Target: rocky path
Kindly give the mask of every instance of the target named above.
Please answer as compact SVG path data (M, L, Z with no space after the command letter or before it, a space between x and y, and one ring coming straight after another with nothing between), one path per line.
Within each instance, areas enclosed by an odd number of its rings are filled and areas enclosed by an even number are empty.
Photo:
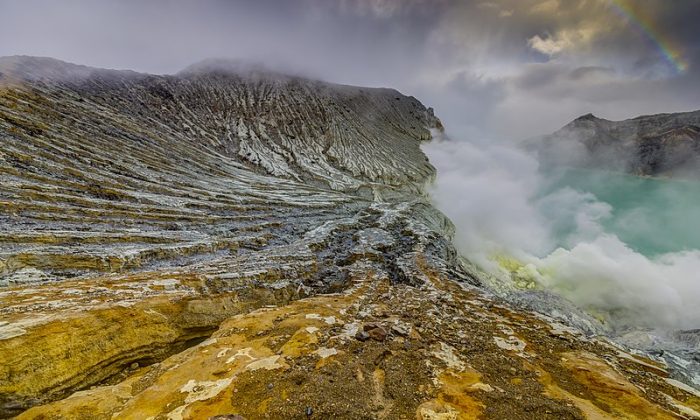
M605 342L582 340L575 332L529 314L515 312L474 290L465 288L426 267L418 254L415 263L423 269L421 286L397 284L370 263L359 262L354 265L353 285L347 291L283 303L285 298L268 298L264 307L225 319L208 340L147 367L134 366L120 382L84 390L60 401L25 411L19 418L83 418L87 419L210 418L238 415L248 419L267 418L350 418L355 419L416 418L420 419L533 418L570 419L587 418L692 418L700 408L700 399L666 379L663 367L626 353ZM148 302L152 311L164 311L154 302ZM236 306L236 298L227 303Z

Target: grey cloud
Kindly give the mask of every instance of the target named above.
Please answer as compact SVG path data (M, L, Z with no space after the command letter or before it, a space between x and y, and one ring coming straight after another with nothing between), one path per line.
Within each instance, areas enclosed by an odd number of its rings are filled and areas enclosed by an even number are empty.
M48 56L89 65L170 74L205 58L218 57L265 63L269 67L342 83L395 87L432 105L448 126L463 129L475 136L520 138L561 126L578 113L610 114L619 117L632 117L634 112L653 112L700 107L695 88L698 79L700 27L695 24L700 16L696 0L676 0L671 8L664 0L634 0L635 6L652 17L659 32L683 51L691 66L685 75L672 74L657 47L611 9L609 0L283 0L204 0L200 1L168 0L110 2L105 0L0 0L0 55L22 54ZM550 57L530 47L528 41L538 36L542 39L560 39L565 48Z
M614 70L610 67L592 66L583 66L585 67L580 67L573 70L569 73L570 78L574 80L584 80L600 76L605 77L609 77L614 74Z

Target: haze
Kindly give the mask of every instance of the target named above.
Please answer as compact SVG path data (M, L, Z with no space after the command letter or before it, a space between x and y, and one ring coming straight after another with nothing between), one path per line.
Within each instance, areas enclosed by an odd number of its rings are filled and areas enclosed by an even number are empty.
M341 83L394 87L433 106L451 131L473 138L521 139L556 129L578 115L591 112L603 118L620 119L648 113L681 111L700 108L698 59L700 39L700 6L696 0L645 0L626 1L592 0L507 0L498 1L414 0L306 0L104 1L1 0L0 56L14 54L49 56L76 63L109 68L124 68L153 73L174 73L192 63L210 57L236 58Z

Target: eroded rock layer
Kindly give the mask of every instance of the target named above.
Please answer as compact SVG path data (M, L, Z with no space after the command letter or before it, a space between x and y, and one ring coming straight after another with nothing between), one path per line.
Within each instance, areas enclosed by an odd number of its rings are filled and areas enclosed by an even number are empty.
M332 85L219 62L206 62L172 77L92 69L51 60L15 57L0 60L0 325L0 415L27 418L71 418L195 419L239 415L245 418L672 418L693 417L700 408L698 394L667 378L665 366L628 354L603 341L591 340L548 319L512 309L477 288L480 275L462 263L451 243L452 224L431 206L422 191L435 172L418 147L441 123L422 104L393 90Z

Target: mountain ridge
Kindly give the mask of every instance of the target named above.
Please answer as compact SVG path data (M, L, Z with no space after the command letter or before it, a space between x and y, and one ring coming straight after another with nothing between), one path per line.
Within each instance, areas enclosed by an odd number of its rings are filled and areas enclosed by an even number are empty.
M0 417L39 418L399 418L572 418L625 416L670 419L700 410L693 390L671 378L686 379L661 360L639 355L561 323L580 316L570 304L542 297L554 318L526 311L483 290L483 273L460 257L452 242L453 224L431 204L424 188L436 174L420 147L442 124L428 107L393 90L342 86L306 80L205 73L168 76L66 68L43 70L31 67L39 62L13 64L13 72L0 87L0 342Z
M674 176L684 178L700 178L700 110L680 113L666 113L640 116L620 121L612 121L596 117L592 114L587 114L575 119L554 133L529 140L524 144L526 148L537 153L541 161L546 165L570 165L617 170L645 176Z

